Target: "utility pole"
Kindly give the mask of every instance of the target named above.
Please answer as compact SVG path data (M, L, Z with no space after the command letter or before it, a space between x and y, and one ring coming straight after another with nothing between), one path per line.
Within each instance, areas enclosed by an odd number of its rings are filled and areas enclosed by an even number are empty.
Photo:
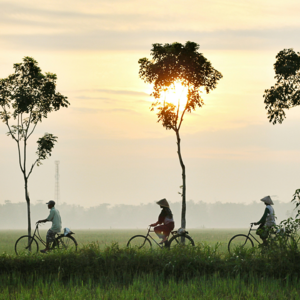
M56 204L58 203L60 199L60 195L59 180L59 163L60 163L59 161L55 161L55 193L54 197Z

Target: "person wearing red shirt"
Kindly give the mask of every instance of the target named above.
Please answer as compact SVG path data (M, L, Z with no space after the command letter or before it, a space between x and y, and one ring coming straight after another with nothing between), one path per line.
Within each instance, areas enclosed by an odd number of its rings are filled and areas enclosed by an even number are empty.
M162 244L168 240L168 237L170 233L174 228L175 224L174 223L172 211L171 211L168 203L166 199L161 199L160 201L156 202L162 209L157 222L150 225L151 227L155 227L154 230L158 237L162 239L163 240L159 243ZM159 226L156 226L160 224L164 224Z

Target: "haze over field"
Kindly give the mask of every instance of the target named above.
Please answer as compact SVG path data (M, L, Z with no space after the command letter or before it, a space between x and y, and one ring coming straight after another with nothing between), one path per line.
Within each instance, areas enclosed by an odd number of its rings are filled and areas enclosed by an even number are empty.
M282 125L273 126L268 121L262 97L265 90L275 84L273 66L276 54L284 48L292 48L296 51L300 51L299 33L300 29L300 1L238 1L196 0L148 1L92 1L21 1L0 1L0 78L4 78L13 72L13 64L21 62L24 56L33 56L38 62L43 72L52 72L58 75L57 90L68 97L72 106L49 115L48 119L39 124L35 133L30 140L29 158L33 160L36 149L36 140L47 131L59 137L51 158L34 170L29 182L30 196L33 202L39 199L47 200L54 197L54 161L60 160L60 180L61 202L89 207L104 203L133 205L152 203L164 197L173 202L180 202L181 171L177 156L174 132L167 131L158 123L155 113L148 111L153 98L149 97L150 87L138 78L138 58L150 57L151 44L193 41L200 44L200 50L224 76L215 90L208 95L203 95L205 106L194 113L186 115L182 130L182 151L187 173L187 199L212 203L217 202L252 203L267 195L276 195L275 200L283 202L289 202L295 189L300 187L298 173L300 162L300 108L294 108L287 113L287 118ZM18 165L16 143L6 135L7 129L1 122L0 127L0 204L9 199L13 202L25 201L22 176Z
M68 227L72 229L142 229L146 230L148 225L157 221L160 209L156 204L136 205L123 204L110 206L107 202L87 209L82 206L63 203L56 207L60 212L63 228ZM187 228L190 229L194 228L198 229L211 228L247 228L251 222L255 222L259 221L263 214L265 207L263 203L258 203L254 202L248 205L233 203L209 203L188 201L187 206ZM7 200L5 204L0 205L0 230L15 229L25 229L27 221L25 212L26 206L25 201L18 203L11 203ZM290 203L281 203L274 200L275 204L274 206L277 226L282 221L290 217L295 217L294 205ZM38 220L46 218L49 214L49 210L43 201L39 200L31 206L32 220L33 225ZM181 202L171 203L173 215L175 222L175 230L180 228L181 210ZM43 229L47 229L51 226L49 222L39 228Z

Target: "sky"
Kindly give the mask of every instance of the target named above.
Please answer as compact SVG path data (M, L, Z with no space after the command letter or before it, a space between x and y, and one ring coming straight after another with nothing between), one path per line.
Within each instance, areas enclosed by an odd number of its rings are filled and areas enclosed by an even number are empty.
M138 59L149 57L153 43L167 43L193 41L200 45L200 51L223 76L216 89L207 95L203 94L205 105L191 114L186 115L181 131L183 160L186 166L187 180L187 200L214 202L252 203L269 194L277 201L290 202L295 189L300 188L299 174L300 156L300 108L294 108L287 112L287 118L280 126L269 123L263 101L264 90L275 84L273 66L276 54L287 47L300 52L300 34L299 1L215 0L204 1L194 0L124 1L116 0L56 1L0 0L0 78L4 78L13 72L13 64L21 62L24 56L30 56L37 60L43 72L57 73L57 91L68 97L71 106L52 113L39 125L29 141L29 161L34 162L37 139L47 131L59 137L50 158L34 169L29 181L29 191L32 202L53 199L55 188L55 161L60 161L60 203L76 204L88 207L106 203L113 204L146 204L166 197L170 202L180 202L181 170L176 151L176 140L174 132L165 130L149 108L153 99L149 96L152 88L138 77ZM16 202L24 201L24 183L18 163L16 143L6 135L7 127L0 123L0 203L9 200Z

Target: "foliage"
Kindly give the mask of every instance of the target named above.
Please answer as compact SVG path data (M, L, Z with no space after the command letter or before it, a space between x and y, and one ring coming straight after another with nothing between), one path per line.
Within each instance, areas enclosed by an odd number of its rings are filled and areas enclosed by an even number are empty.
M184 45L176 42L172 44L153 44L151 51L152 59L143 58L139 60L139 76L145 82L153 85L153 91L151 95L157 100L152 103L151 110L157 109L158 122L162 122L163 127L174 130L176 134L177 144L177 151L182 171L182 200L181 227L186 229L186 177L185 166L182 158L180 144L181 141L179 133L185 113L194 111L198 107L202 107L204 103L200 95L200 88L204 88L207 93L216 88L217 82L222 78L222 74L212 67L211 63L198 51L200 45L189 41ZM175 88L178 83L187 89L187 100L182 112L180 114L180 99L176 105L161 99L161 93Z
M48 116L50 112L59 110L62 107L68 107L69 103L66 97L56 91L56 84L57 76L52 73L48 73L42 74L37 62L32 57L24 57L23 63L14 64L14 68L15 72L6 78L0 80L0 118L7 126L9 131L7 135L17 142L19 165L23 175L25 186L25 197L27 204L28 226L28 234L31 235L30 204L30 199L28 189L28 179L32 172L35 165L39 166L47 157L51 155L55 142L57 142L57 137L51 134L47 133L37 141L38 146L36 159L27 171L27 144L28 140L33 133L38 123Z
M254 275L275 278L284 278L288 276L300 276L300 253L298 249L284 248L268 248L263 252L259 249L237 249L234 254L222 253L218 250L218 246L212 247L205 244L199 244L195 247L181 248L176 249L140 250L122 247L115 243L101 250L96 242L82 247L78 252L56 251L46 254L17 256L4 254L0 255L0 275L11 275L15 273L27 277L34 276L39 279L48 276L58 276L63 280L70 280L71 278L100 280L104 277L108 280L113 279L130 282L135 276L158 275L163 279L173 278L177 280L187 280L199 276L209 276L217 273L221 276L241 276L246 277Z
M184 45L179 43L167 44L153 44L151 51L152 60L145 58L139 60L140 67L139 74L142 80L149 84L153 84L153 90L152 94L157 101L152 104L152 110L157 107L158 122L161 121L163 126L167 129L179 130L186 111L190 112L194 111L197 107L202 107L204 103L200 95L200 88L203 87L207 93L216 88L218 80L222 78L222 74L212 67L211 63L202 54L198 52L199 45L193 42L188 42ZM179 105L175 105L161 100L161 93L173 87L178 82L188 89L187 98L187 102L181 116L179 113Z
M59 110L62 107L68 107L69 103L66 97L56 91L56 82L57 78L56 74L50 73L42 74L37 62L32 57L24 57L23 63L14 64L15 73L10 75L6 78L0 80L0 106L2 110L0 113L0 118L7 126L9 130L7 134L13 138L18 144L18 149L20 146L20 142L23 141L25 146L27 141L37 126L38 122L42 122L42 119L47 117L50 112ZM26 159L20 162L20 167L27 179L31 173L35 164L40 165L42 160L46 159L51 153L57 138L51 134L46 133L43 137L38 140L38 149L37 153L38 157L32 165L30 170L26 175ZM16 121L16 124L10 125L11 120ZM21 161L21 153L19 149L19 158Z
M276 84L269 89L265 90L264 97L264 102L266 105L265 107L267 110L269 121L274 124L278 123L282 123L286 116L285 111L287 109L300 105L300 53L293 52L293 49L284 49L277 54L276 59L277 59L274 65Z
M297 209L297 213L296 218L300 216L300 207L299 209L300 203L300 189L297 189L294 194L293 197L292 202L296 203L295 204L295 209Z
M41 161L46 159L49 156L51 156L52 148L53 150L55 142L57 142L57 137L50 134L46 133L43 137L38 139L37 143L38 145L38 149L36 153L38 156L37 162L37 166L41 165Z

